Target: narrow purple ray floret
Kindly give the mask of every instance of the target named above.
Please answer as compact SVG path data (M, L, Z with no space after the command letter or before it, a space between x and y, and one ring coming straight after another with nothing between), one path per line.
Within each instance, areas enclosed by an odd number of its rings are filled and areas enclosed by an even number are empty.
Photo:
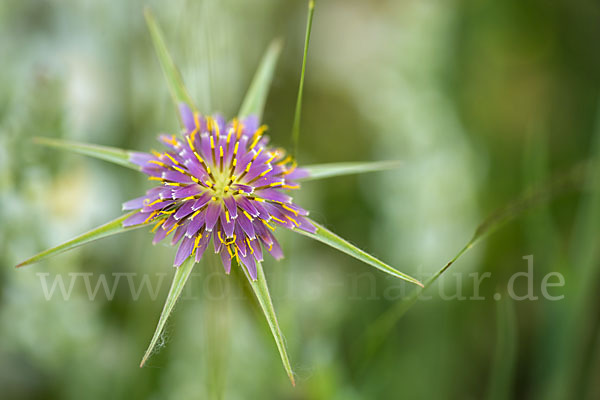
M284 257L281 248L273 234L276 224L291 229L297 228L314 233L316 229L306 217L308 212L295 204L283 190L300 188L294 180L307 176L307 172L297 167L290 156L281 149L269 147L264 125L259 126L257 118L252 116L239 120L235 119L228 123L221 117L201 116L182 103L179 110L184 124L183 141L173 136L161 135L160 139L170 149L163 153L134 153L129 160L141 166L141 170L160 185L147 191L146 195L124 203L123 209L139 211L124 221L124 226L143 224L154 224L154 243L158 243L172 233L171 245L179 244L174 263L176 268L192 255L197 263L212 241L214 252L220 254L226 273L230 272L232 258L244 265L253 280L257 277L256 262L263 261L263 248L277 259Z

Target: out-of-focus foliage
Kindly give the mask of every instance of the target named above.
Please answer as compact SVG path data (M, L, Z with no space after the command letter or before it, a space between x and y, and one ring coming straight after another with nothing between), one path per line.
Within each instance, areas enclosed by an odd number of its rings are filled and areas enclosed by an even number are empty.
M566 195L501 229L456 263L396 325L374 355L366 350L366 329L413 288L315 242L281 232L286 260L263 263L296 378L296 388L290 387L270 334L246 287L240 287L216 265L197 265L162 339L165 344L143 370L137 367L158 319L172 276L173 248L150 245L150 234L141 230L110 238L18 271L12 267L27 257L121 214L120 203L139 195L149 186L138 173L106 163L32 144L31 137L44 136L140 150L159 147L154 138L161 132L176 132L179 124L142 15L145 4L153 9L198 109L234 116L265 48L275 36L286 41L263 116L273 141L289 149L306 19L305 1L130 1L126 2L6 0L0 3L0 348L0 384L3 398L300 398L323 399L424 398L598 398L600 372L598 215L594 187ZM304 93L299 156L301 163L313 163L401 159L404 165L393 171L304 183L297 202L313 212L310 216L404 272L425 280L466 243L483 216L552 176L593 155L600 85L599 4L591 1L361 1L317 1ZM528 270L524 256L533 254L533 287L539 299L497 303L494 293L505 297L511 275ZM557 302L544 299L539 286L549 272L561 272L566 286L550 288L551 294L566 296ZM67 301L57 292L47 300L45 295L58 275L72 291ZM107 295L101 286L91 301L89 294L103 275L114 292ZM474 274L492 273L478 287L482 300L474 300ZM516 279L516 293L527 292L526 279Z

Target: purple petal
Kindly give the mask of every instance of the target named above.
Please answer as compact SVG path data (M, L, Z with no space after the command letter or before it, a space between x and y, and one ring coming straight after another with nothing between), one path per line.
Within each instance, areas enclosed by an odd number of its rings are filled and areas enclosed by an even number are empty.
M136 198L123 203L122 208L122 210L129 210L140 209L144 206L144 202L147 198L146 196L142 196L137 198Z
M231 218L233 219L237 218L238 213L237 212L237 204L233 196L230 196L223 199L226 207L229 212Z
M221 211L220 216L221 225L222 227L226 237L229 238L233 237L234 230L235 226L235 222L236 221L231 218L230 217L228 222L227 218L225 213Z
M206 210L202 210L197 214L191 216L188 220L189 222L187 226L186 236L190 237L195 236L198 231L204 226Z
M184 202L176 212L174 215L174 219L178 221L185 217L193 212L192 208L195 201L193 200L189 200L185 202Z
M193 131L195 128L194 116L192 111L189 106L185 103L181 102L179 105L179 112L183 123L186 128L189 132Z
M150 217L151 213L149 212L138 212L129 217L123 222L123 226L126 227L142 224Z
M155 159L155 158L152 154L140 152L130 152L129 159L129 161L140 166L143 166L147 164L149 160Z
M257 271L255 258L251 255L249 254L243 257L240 253L239 257L242 263L246 268L252 280L256 280L257 278Z
M191 238L185 237L179 246L175 257L174 266L178 267L190 256L192 252L195 239Z
M198 246L196 249L195 259L196 263L200 261L209 243L210 239L210 233L206 232L208 233L202 233L202 236L203 235L199 241Z
M217 204L217 202L211 201L212 202L208 203L206 215L206 230L208 231L212 231L217 221L222 208L220 204Z
M229 255L228 251L225 249L221 251L220 254L222 261L226 274L229 274L231 269L231 258Z

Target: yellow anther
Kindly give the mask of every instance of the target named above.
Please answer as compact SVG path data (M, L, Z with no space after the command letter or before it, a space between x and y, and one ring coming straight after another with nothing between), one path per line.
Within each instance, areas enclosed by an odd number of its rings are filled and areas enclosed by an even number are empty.
M282 220L274 216L271 216L271 218L278 222L283 223L281 224L285 224L285 221Z
M173 163L173 164L178 165L180 164L168 153L164 153L164 155L170 159Z
M162 178L153 176L149 176L148 179L148 180L152 180L157 181L164 182L164 180Z
M272 154L271 152L271 156L266 162L267 164L271 162L277 155L278 154Z
M285 209L293 213L297 216L298 216L298 212L290 207L283 203L281 203L281 206Z
M180 187L184 186L183 184L175 182L169 182L164 184L167 186L175 186Z
M183 174L186 174L186 171L176 166L172 166L173 169Z
M196 129L200 129L199 113L198 112L194 112L194 121Z
M270 168L266 170L261 173L258 177L259 178L264 176L273 170L271 169L273 168Z
M219 148L219 154L222 159L224 157L224 153L223 148L221 145Z
M168 214L172 214L177 210L163 211L165 210L161 211L160 210L160 214L165 214L170 215Z
M301 186L297 185L283 185L282 187L286 189L297 189Z
M175 224L174 224L172 228L168 231L167 231L166 235L168 235L174 230L178 227L179 227L179 224L177 223Z
M206 117L207 131L212 132L212 117L208 116Z
M246 211L244 209L243 213L251 222L253 221L253 217Z
M275 231L275 228L270 225L267 221L263 220L262 221L270 230Z
M235 157L237 154L239 146L239 141L235 143L233 155Z
M273 187L279 186L285 184L282 182L273 182L268 186Z
M227 222L230 223L230 219L229 212L227 209L225 213Z
M157 211L153 211L143 223L144 224L148 223L150 221L157 215Z
M151 232L155 232L166 220L167 219L164 219L160 221L156 224L155 225L151 230Z
M214 149L215 147L214 143L214 139L212 135L210 137L210 143L211 149Z
M196 151L193 152L196 157L200 163L204 165L204 161Z
M150 160L149 163L152 163L163 167L167 167L166 166L163 162L155 160Z
M286 218L290 220L295 226L299 226L298 222L294 219L289 216L286 215Z
M260 153L261 153L263 149L261 148L259 148L257 152L254 155L252 159L252 161L256 160L256 159Z
M188 144L191 150L196 154L195 152L195 148L193 144L195 131L191 133L193 134L192 135L187 137Z
M176 147L179 145L179 144L176 139L175 135L170 136L172 137L164 137L166 136L161 137L164 142L170 144L171 144Z
M225 186L223 189L223 190L225 193L229 191L229 186Z
M202 210L198 210L194 212L189 218L190 221L194 219L201 211Z
M287 163L292 160L292 158L289 154L287 157L277 163L277 165L282 165Z
M246 241L248 245L248 247L250 250L251 254L255 253L254 252L254 251L250 243L250 241L248 237L246 237Z
M218 138L220 135L220 128L218 122L217 123L215 119L214 124L214 126L215 132Z
M151 152L155 157L159 158L163 157L161 156L163 155L155 150L151 150Z
M234 257L233 251L232 253L231 248L230 246L226 246L227 249L231 259L232 258Z
M156 204L163 201L162 199L158 199L154 201L149 204L145 205L147 206L148 206L148 207Z

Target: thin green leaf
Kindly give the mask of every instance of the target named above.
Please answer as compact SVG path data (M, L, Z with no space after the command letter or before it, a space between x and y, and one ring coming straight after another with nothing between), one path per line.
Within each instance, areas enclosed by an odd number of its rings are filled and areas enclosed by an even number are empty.
M271 298L264 273L261 263L257 263L257 280L252 280L245 267L241 266L256 296L262 310L265 316L270 329L274 338L285 369L292 384L295 386L295 382L293 373L286 349L284 339L279 326Z
M422 289L415 290L381 315L374 323L369 326L367 334L367 350L366 358L371 358L377 349L395 325L417 301L422 292L428 288L464 254L483 238L497 229L504 224L520 215L529 209L552 199L558 195L582 186L584 181L585 173L588 168L588 162L575 165L571 170L554 178L549 184L535 191L528 191L512 202L493 213L480 224L467 244L449 261L428 280ZM366 365L366 360L362 360L361 364Z
M508 400L513 398L514 371L517 351L517 325L513 301L508 297L497 303L496 334L496 343L495 354L488 394L488 400Z
M303 89L304 85L306 65L311 30L314 13L314 8L315 4L314 0L309 0L308 5L308 10L305 40L303 57L301 73L296 104L294 120L292 130L293 152L294 158L297 155L299 139L302 102Z
M422 283L416 279L395 269L350 243L327 229L321 225L311 220L311 223L318 229L314 234L298 229L293 230L296 232L321 242L349 255L374 267L393 276L415 284L422 287Z
M251 83L247 93L242 103L238 116L241 118L251 115L255 115L261 120L268 93L273 77L275 69L283 44L282 40L277 39L272 41L265 53Z
M17 268L25 266L30 264L35 263L50 257L67 251L88 243L95 240L144 226L145 225L139 225L128 227L123 227L122 222L137 212L135 210L107 223L78 236L62 244L42 252L22 262L16 266Z
M159 319L155 332L140 364L141 368L153 352L154 349L159 339L170 314L182 292L184 286L188 279L195 264L194 256L190 256L180 267L176 268L176 269L172 283L164 306Z
M379 161L375 162L354 162L332 163L303 166L302 169L309 171L309 176L298 180L304 181L322 179L331 177L363 173L381 171L398 168L401 164L401 161Z
M129 161L132 151L112 147L68 141L43 137L35 137L33 139L34 143L60 149L74 152L103 160L139 171L139 166Z
M165 43L163 32L154 17L150 9L146 8L144 12L149 31L150 31L155 50L165 76L167 80L168 87L177 109L180 103L185 103L193 109L195 109L194 104L187 90L184 85L182 77L171 56Z

